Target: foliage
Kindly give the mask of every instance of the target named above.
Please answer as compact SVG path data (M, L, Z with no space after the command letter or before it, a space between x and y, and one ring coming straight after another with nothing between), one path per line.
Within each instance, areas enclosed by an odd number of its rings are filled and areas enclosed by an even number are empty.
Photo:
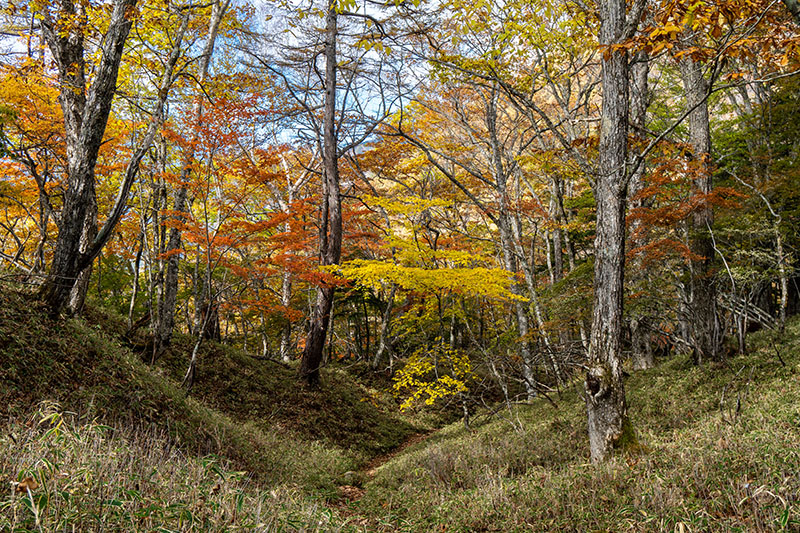
M456 530L577 530L660 531L676 529L714 531L792 531L800 525L800 510L793 495L800 488L791 474L799 465L796 450L800 443L800 414L796 400L800 391L793 375L800 371L800 323L795 318L780 341L767 332L755 335L752 354L731 359L726 366L693 367L686 357L675 358L654 369L636 374L626 380L632 418L642 448L634 453L623 454L604 465L589 465L584 437L583 401L576 386L563 394L557 409L543 399L517 409L525 430L512 432L508 421L496 419L467 431L460 423L446 426L423 444L412 447L381 468L358 507L378 522L404 523L407 531L427 531L444 523ZM391 498L391 511L381 505Z
M445 344L441 338L436 338L430 347L421 347L408 358L403 367L395 374L393 388L396 395L405 398L399 406L402 411L418 404L431 405L440 400L467 392L469 381L473 378L470 360L466 353Z

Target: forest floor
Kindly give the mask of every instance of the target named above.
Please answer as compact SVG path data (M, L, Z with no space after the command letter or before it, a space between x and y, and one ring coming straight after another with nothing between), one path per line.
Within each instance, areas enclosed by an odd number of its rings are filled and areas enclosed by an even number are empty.
M377 474L378 469L385 464L389 462L402 453L408 448L425 441L436 431L432 430L410 435L406 440L394 449L386 453L378 455L374 457L357 471L353 473L352 479L360 485L373 479ZM364 496L366 492L362 486L350 485L342 485L338 487L341 493L341 497L338 503L340 509L344 509L350 504L357 502Z
M784 336L762 331L749 337L749 354L733 356L724 364L692 365L689 356L670 356L652 370L632 373L625 383L639 445L602 465L589 465L583 404L577 385L554 398L557 408L544 400L516 406L513 416L482 417L468 431L459 420L445 425L441 414L401 415L384 379L356 366L325 368L323 391L311 392L297 386L295 369L257 359L231 348L209 342L201 354L197 383L189 394L179 387L192 340L179 337L170 353L154 367L145 364L146 346L141 338L125 336L126 320L102 309L91 309L86 318L50 321L27 295L0 290L0 483L0 531L393 531L800 531L800 320L790 321Z

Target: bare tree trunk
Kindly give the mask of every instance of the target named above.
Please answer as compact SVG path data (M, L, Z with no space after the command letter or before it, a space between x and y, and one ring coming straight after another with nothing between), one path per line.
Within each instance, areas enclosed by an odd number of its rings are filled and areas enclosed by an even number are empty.
M139 238L139 246L135 257L133 269L133 276L132 291L128 313L128 328L131 329L133 325L133 316L139 289L139 284L141 261L143 253L144 243L144 233L140 233Z
M789 291L786 264L786 258L784 253L783 240L779 225L780 220L775 224L776 244L776 249L778 257L778 266L780 285L780 299L779 322L779 327L781 332L785 331L788 303L788 295Z
M694 359L699 364L705 359L718 359L724 355L721 349L722 336L719 326L716 304L716 288L714 283L712 266L714 255L714 250L710 232L713 221L712 208L703 197L692 215L689 243L690 251L700 259L692 261L691 294L691 303L692 319L691 328L694 346ZM707 100L707 82L704 78L701 64L692 60L688 54L679 62L686 98L686 106L694 109L689 115L689 134L695 160L698 166L693 186L695 195L705 197L712 192L711 142Z
M800 25L800 2L797 0L783 0L783 2L791 14L796 25Z
M58 68L60 89L59 100L63 112L66 136L66 151L68 179L52 263L48 277L40 290L40 297L48 307L51 316L57 316L69 299L69 295L81 272L89 263L80 249L88 210L96 204L95 181L95 166L114 96L118 71L124 45L132 25L129 18L137 0L115 0L109 27L102 43L102 57L93 82L87 92L86 83L84 49L84 30L88 22L84 4L62 0L58 18L54 22L47 7L42 11L43 19L42 26L44 35Z
M163 287L157 308L157 318L153 325L154 342L152 358L153 363L160 357L171 342L174 326L178 286L178 280L181 244L181 229L179 225L171 227L165 250L168 255L166 271L163 281ZM199 66L198 83L202 88L207 76L220 24L229 4L229 0L214 2L208 27L208 31ZM186 185L190 177L191 165L194 158L194 149L190 148L184 158L179 187L175 194L174 207L177 219L182 222L186 219L188 211L187 200L188 190ZM203 105L202 96L198 93L193 104L192 115L198 129L202 121ZM199 134L196 128L190 146L194 146Z
M497 224L500 236L500 242L505 269L515 275L518 270L519 262L515 252L511 227L510 212L508 203L507 172L503 161L500 142L497 135L497 91L496 86L491 89L491 94L486 106L486 123L490 138L492 153L492 164L498 204ZM533 370L533 359L530 341L530 330L527 310L522 302L514 301L514 307L519 339L517 343L522 362L524 384L528 400L532 400L536 395L536 391ZM512 293L519 296L523 295L524 290L517 281L513 280L510 288Z
M336 88L337 62L336 41L338 33L337 7L333 1L329 6L326 21L325 59L326 63L325 80L325 98L323 124L323 205L320 232L320 262L322 266L338 264L341 256L342 228L341 202L339 186L338 149L335 114L336 108ZM318 387L320 383L320 369L333 299L335 291L334 287L322 286L317 289L316 302L310 322L310 328L302 356L300 372L301 378L311 387Z
M635 129L634 135L637 139L641 139L645 136L646 117L649 95L648 83L649 67L649 58L646 52L640 51L634 55L631 67L630 116L630 122ZM651 368L656 364L650 340L651 332L649 326L651 321L647 310L643 310L629 320L629 325L631 340L632 357L634 368L638 370ZM631 176L629 190L629 199L630 207L636 209L645 207L644 201L636 197L644 187L644 179L646 166L643 161ZM641 262L638 258L633 261L631 271L634 282L645 280L647 275L642 266ZM631 225L629 233L635 240L641 228L641 220L637 218Z
M553 260L553 281L558 282L562 279L564 267L563 262L562 227L562 221L559 202L561 185L558 176L553 175L550 180L551 194L549 209L549 215L553 223L552 234Z
M78 315L82 312L85 302L89 287L90 280L93 268L91 264L81 271L75 284L70 292L69 299L67 303L67 312L72 315ZM96 201L92 201L87 208L86 216L80 242L80 253L83 254L87 253L97 233L97 215L98 211Z
M397 284L392 284L385 309L382 318L381 327L379 335L378 346L375 356L372 362L372 366L373 370L377 370L383 357L383 354L389 349L389 344L388 337L390 328L392 312L397 288Z
M628 95L628 55L624 49L609 49L603 53L601 78L603 91L599 149L599 167L595 187L597 214L595 246L594 293L593 317L588 365L585 381L585 387L591 460L596 463L605 460L631 431L627 417L627 409L622 376L622 356L621 349L623 314L625 231L627 141L629 104ZM602 48L623 43L632 30L626 28L626 0L604 0L598 3L601 22L599 41ZM638 21L638 14L633 22L633 29Z
M291 321L287 318L281 332L280 347L280 356L283 362L288 362L291 360L291 338L292 326ZM291 297L292 279L291 274L286 268L282 275L281 304L287 310L291 302Z
M67 151L68 186L65 195L51 271L39 294L53 317L57 316L69 298L69 294L82 270L89 266L111 237L115 227L126 208L129 193L138 173L141 162L150 147L163 119L163 113L170 87L174 80L173 73L180 54L183 36L188 25L189 13L184 14L158 88L158 96L153 106L148 127L140 145L134 152L127 166L113 206L103 225L85 251L81 252L81 240L86 224L96 224L96 215L93 222L87 220L87 212L96 206L95 179L95 166L113 101L119 67L125 42L132 25L129 19L137 0L116 0L113 7L110 24L101 44L102 56L88 92L86 88L83 30L87 22L84 5L62 0L58 21L53 22L47 9L42 13L44 34L59 69L60 101L65 123Z

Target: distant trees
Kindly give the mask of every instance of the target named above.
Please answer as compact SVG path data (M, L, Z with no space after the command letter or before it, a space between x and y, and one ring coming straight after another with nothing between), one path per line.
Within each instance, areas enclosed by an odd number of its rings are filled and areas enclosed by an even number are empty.
M213 53L221 22L230 4L230 0L214 1L208 20L208 26L197 69L196 79L198 86L191 107L191 120L195 129L187 143L173 204L174 217L175 223L171 224L168 238L164 244L163 253L166 257L166 268L155 275L158 286L158 301L153 313L152 328L154 341L152 360L158 359L171 341L174 325L174 317L178 287L178 273L181 243L181 223L186 219L188 186L194 160L194 146L202 126L204 90L203 85L208 75Z

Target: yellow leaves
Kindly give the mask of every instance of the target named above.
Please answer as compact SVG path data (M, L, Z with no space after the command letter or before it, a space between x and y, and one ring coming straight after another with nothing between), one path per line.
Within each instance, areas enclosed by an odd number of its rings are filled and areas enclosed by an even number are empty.
M655 28L650 34L650 39L655 40L663 36L671 40L676 39L678 34L683 30L674 23L675 22L669 21L662 26Z
M401 410L405 410L417 404L433 405L437 400L468 391L467 383L473 376L471 363L467 354L444 343L441 338L436 338L431 346L418 348L411 356L404 367L395 375L393 387L396 396L407 396L400 406Z
M354 0L337 0L335 7L338 13L350 12L354 12L358 11L358 3Z
M483 267L426 269L418 267L408 267L380 261L364 260L351 260L338 267L338 272L344 277L366 287L377 289L383 284L395 284L405 290L427 293L436 293L440 291L447 291L463 295L478 296L497 299L526 301L521 297L510 292L511 274L503 269L492 269Z
M391 47L384 45L381 41L376 39L375 36L368 36L370 37L359 40L356 44L356 46L367 51L373 50L388 56L391 54Z

